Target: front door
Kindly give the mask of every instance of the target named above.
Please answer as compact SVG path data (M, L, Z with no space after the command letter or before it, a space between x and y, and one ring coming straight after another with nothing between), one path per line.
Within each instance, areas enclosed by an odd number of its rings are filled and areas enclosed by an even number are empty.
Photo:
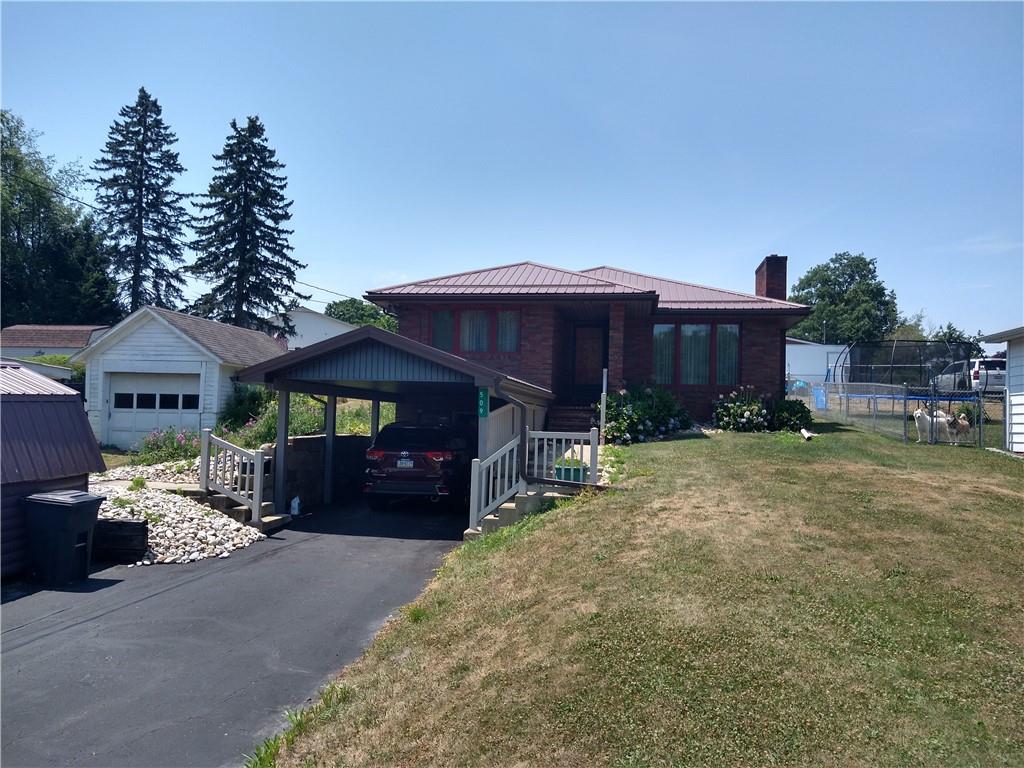
M593 403L600 397L602 384L602 373L605 366L605 345L606 329L601 326L576 326L574 332L574 361L573 396L576 403Z

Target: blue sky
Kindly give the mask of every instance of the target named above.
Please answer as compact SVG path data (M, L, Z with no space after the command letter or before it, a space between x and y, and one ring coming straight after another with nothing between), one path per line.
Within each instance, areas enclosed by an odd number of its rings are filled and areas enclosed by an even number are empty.
M258 114L288 171L296 257L309 264L300 279L350 295L393 282L526 259L574 268L606 263L710 285L752 292L754 267L769 252L789 255L790 282L839 250L877 257L879 271L906 313L924 309L930 321L992 332L1024 321L1024 71L1021 3L800 4L73 4L4 2L2 8L2 103L44 134L41 147L60 161L95 159L117 110L143 85L160 100L186 168L181 190L204 191L231 119Z

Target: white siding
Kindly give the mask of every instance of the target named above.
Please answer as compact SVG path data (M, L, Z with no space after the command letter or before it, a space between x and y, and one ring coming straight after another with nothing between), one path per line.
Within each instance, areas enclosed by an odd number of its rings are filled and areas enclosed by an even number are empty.
M1007 387L1011 393L1024 393L1024 338L1018 338L1008 341L1007 360Z
M304 311L293 311L289 315L297 333L288 338L288 346L289 350L299 349L342 334L355 329L352 325L326 316L320 313Z
M107 347L96 352L88 358L86 366L86 404L90 423L99 441L105 443L109 442L108 425L111 410L109 381L111 373L200 374L200 426L214 426L220 407L219 389L220 385L219 363L213 356L155 318L149 317Z

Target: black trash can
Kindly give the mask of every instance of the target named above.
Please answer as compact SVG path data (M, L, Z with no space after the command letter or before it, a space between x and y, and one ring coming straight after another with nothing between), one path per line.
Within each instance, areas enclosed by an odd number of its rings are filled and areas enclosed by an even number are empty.
M54 588L89 578L93 531L100 505L105 498L84 491L64 490L31 495L24 499L26 521L29 537L33 577L45 587Z

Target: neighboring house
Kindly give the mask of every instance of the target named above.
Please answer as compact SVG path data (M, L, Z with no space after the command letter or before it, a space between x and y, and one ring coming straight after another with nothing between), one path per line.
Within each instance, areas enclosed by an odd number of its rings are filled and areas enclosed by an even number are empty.
M287 338L288 350L299 349L356 329L356 326L304 307L299 307L284 313L290 318L295 329L295 333ZM282 315L276 315L273 320L280 323Z
M1005 422L1006 426L1005 443L1007 450L1024 454L1024 326L984 336L981 341L988 343L1007 342L1006 377L1006 409Z
M751 385L764 394L783 396L785 383L785 331L809 313L808 307L786 301L786 257L771 255L755 269L755 294L706 287L606 266L576 271L526 262L417 281L367 292L366 299L397 315L399 334L509 374L555 393L557 405L583 408L599 400L603 369L608 368L609 388L653 384L669 388L696 418L709 418L712 401L742 385ZM556 413L549 411L549 429Z
M261 362L286 352L284 345L262 333L164 309L144 307L131 315L71 359L86 363L85 400L90 423L98 441L124 449L134 448L151 430L176 427L194 430L214 426L233 388L232 376L241 368Z
M20 358L53 354L72 355L94 342L105 333L109 326L86 325L13 325L0 330L0 350L5 357Z
M28 563L28 540L22 501L24 497L39 492L61 490L88 490L88 473L105 471L105 467L82 406L81 394L23 367L18 362L4 361L0 363L0 506L0 570L4 578L20 574Z
M847 346L839 344L823 344L811 341L786 337L786 364L787 380L791 382L819 383L825 380L826 374L835 363Z

